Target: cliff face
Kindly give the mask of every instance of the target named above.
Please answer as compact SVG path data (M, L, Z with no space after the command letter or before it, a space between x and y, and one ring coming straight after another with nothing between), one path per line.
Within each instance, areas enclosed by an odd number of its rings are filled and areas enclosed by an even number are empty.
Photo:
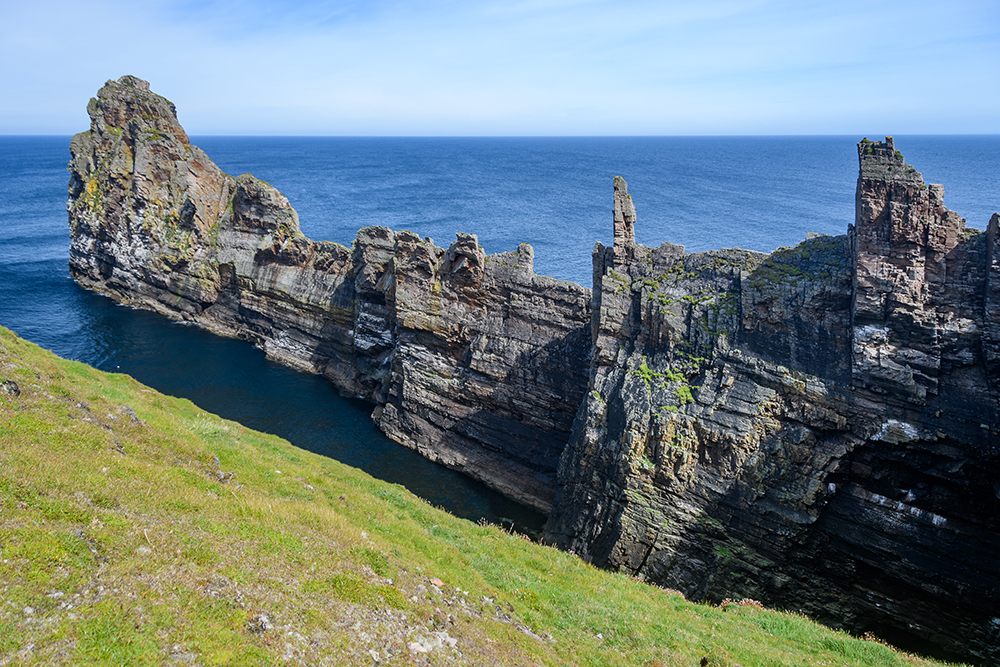
M574 284L534 275L531 246L488 257L472 235L463 234L446 250L412 234L379 227L362 229L350 249L335 243L312 241L301 234L295 211L277 190L247 174L234 178L222 172L186 138L171 103L149 91L148 83L129 76L107 83L90 103L91 129L72 138L68 206L71 231L70 270L80 283L118 299L252 341L275 359L328 377L342 392L366 397L378 403L374 416L384 432L398 441L546 512L552 504L557 464L587 382L586 359L589 349L590 291Z
M738 249L691 254L668 244L652 249L634 245L635 212L623 181L616 181L615 246L595 249L591 386L559 468L559 491L544 538L601 566L621 569L700 599L752 597L857 631L872 630L891 641L994 664L1000 660L1000 578L995 559L1000 547L1000 377L998 373L997 215L986 233L964 228L964 220L943 206L941 186L925 186L919 173L904 163L889 137L885 143L861 142L856 222L845 237L817 237L767 256Z
M821 236L768 254L736 249L690 254L672 244L649 249L635 244L636 210L623 179L614 181L614 244L594 251L594 290L535 275L530 245L488 257L473 235L460 234L447 250L408 232L362 228L351 247L306 239L286 198L251 175L224 175L185 135L170 104L132 76L106 84L89 106L93 127L73 139L69 200L72 274L82 283L116 298L252 341L276 359L326 376L342 391L374 401L374 418L388 436L550 513L544 539L602 566L620 569L699 599L750 597L807 613L834 626L875 633L893 642L993 664L1000 662L1000 362L1000 214L980 233L944 207L941 186L927 185L891 143L860 142L856 221L844 237Z

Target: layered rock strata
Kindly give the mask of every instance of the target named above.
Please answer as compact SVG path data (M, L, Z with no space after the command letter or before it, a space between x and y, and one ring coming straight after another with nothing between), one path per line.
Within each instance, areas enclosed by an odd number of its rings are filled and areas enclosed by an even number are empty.
M856 220L844 237L820 236L770 254L734 249L690 254L672 243L649 249L635 243L636 208L622 178L614 178L614 246L594 249L594 291L534 274L530 246L488 257L473 235L460 234L447 250L408 232L362 228L351 247L306 239L286 198L253 176L228 177L188 140L170 104L132 76L105 85L89 106L92 129L73 138L70 171L71 271L78 281L118 299L252 341L275 359L327 376L341 391L373 400L375 420L387 435L551 514L543 538L602 566L616 568L699 599L751 597L860 632L869 630L903 645L987 664L1000 664L1000 419L1000 214L980 233L943 206L943 191L906 164L891 140L860 143Z
M225 174L187 138L171 103L150 91L148 83L129 76L107 83L90 103L91 129L72 138L68 206L71 231L70 270L80 283L118 299L254 342L276 360L327 376L342 392L367 398L379 404L373 416L388 436L546 512L550 508L555 488L555 470L587 383L586 358L589 351L590 291L575 284L534 275L531 247L488 257L473 235L461 234L447 250L413 234L380 227L361 229L351 247L306 239L287 199L271 186L247 174L235 178Z
M670 243L651 249L634 244L635 210L622 180L615 183L615 246L595 248L590 389L559 467L559 491L543 538L602 566L620 569L701 600L750 597L804 612L835 626L873 632L904 645L995 665L1000 659L1000 435L997 331L1000 326L998 216L993 216L986 233L964 227L964 220L944 207L942 186L927 185L888 140L860 143L856 222L845 237L821 236L768 255L735 249L688 254Z

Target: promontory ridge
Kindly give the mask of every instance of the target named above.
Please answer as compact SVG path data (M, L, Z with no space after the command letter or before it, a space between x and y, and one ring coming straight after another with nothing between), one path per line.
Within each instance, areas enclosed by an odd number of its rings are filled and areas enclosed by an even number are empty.
M381 226L361 229L351 247L306 239L286 197L248 174L230 177L189 141L171 104L134 76L107 82L88 106L92 128L72 138L69 193L70 269L77 281L110 297L251 341L277 360L326 376L340 391L373 401L373 419L387 436L549 514L543 539L601 566L621 570L697 599L752 598L858 632L872 630L892 643L983 663L1000 664L1000 311L1000 214L979 232L943 205L943 187L927 184L888 139L860 142L855 222L842 237L819 236L769 254L731 248L691 254L668 242L654 249L635 244L636 209L624 179L614 178L614 246L595 248L593 289L534 274L531 246L488 256L472 234L460 233L449 247Z

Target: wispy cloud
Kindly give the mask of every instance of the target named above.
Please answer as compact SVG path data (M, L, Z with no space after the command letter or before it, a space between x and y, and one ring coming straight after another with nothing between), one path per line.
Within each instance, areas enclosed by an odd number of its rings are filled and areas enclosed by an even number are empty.
M914 1L807 3L778 0L685 2L558 0L506 2L304 0L280 4L234 0L184 0L5 3L0 18L8 28L0 37L0 56L7 65L0 74L0 133L66 133L86 127L85 102L105 80L128 72L150 80L154 89L177 102L182 121L191 133L304 134L637 134L850 133L884 128L899 132L1000 132L1000 68L996 68L1000 12L993 2Z

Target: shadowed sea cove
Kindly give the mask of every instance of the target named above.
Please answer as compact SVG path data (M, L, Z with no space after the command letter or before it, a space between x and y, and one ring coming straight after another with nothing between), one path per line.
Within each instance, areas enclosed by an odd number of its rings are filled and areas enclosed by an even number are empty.
M696 250L737 245L763 251L798 242L810 231L840 235L853 219L854 187L853 138L571 139L374 139L197 137L192 140L231 174L249 171L280 189L298 210L303 231L312 238L349 243L360 226L377 225L410 230L448 244L456 231L475 233L488 252L512 250L523 241L535 246L535 271L589 285L590 250L595 240L607 241L610 214L609 185L612 173L626 174L640 198L637 239L653 247L666 239ZM179 326L150 313L114 306L109 300L82 290L69 279L66 267L65 170L67 138L4 138L0 178L0 213L5 249L0 260L0 323L42 346L105 370L121 370L165 393L188 397L201 407L404 485L419 495L462 516L500 522L510 519L526 531L538 530L543 517L386 439L369 421L368 405L339 398L326 381L269 363L247 343L217 337L194 327ZM948 192L949 203L976 227L986 226L990 193L996 192L996 137L908 138L908 158L922 165L928 181L955 184Z

